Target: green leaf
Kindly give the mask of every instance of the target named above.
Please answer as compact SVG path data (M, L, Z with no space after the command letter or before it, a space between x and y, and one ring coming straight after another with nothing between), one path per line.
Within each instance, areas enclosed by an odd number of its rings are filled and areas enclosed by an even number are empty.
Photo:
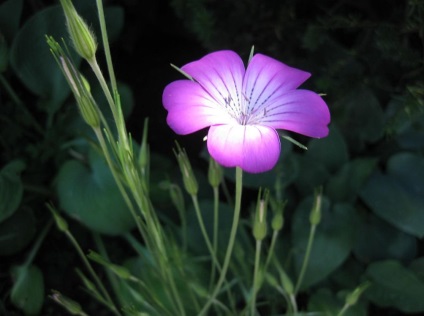
M424 288L424 283L416 276L412 270L406 268L396 261L389 260L371 264L366 271L366 275L372 282L372 286L363 294L366 296L375 304L382 307L394 307L405 313L416 313L424 311L424 302L423 298Z
M9 43L10 43L18 30L21 18L23 0L6 0L0 7L0 34L4 36Z
M347 94L345 98L339 101L335 106L335 118L352 151L357 152L361 151L364 147L366 143L373 143L382 137L384 129L384 113L378 100L372 90L365 86L361 86L351 90L351 93Z
M323 164L330 173L337 171L340 167L348 161L348 149L342 135L335 126L330 127L330 132L328 136L322 139L313 139L309 142L308 146L308 150L305 154L305 156L312 160L316 161Z
M376 166L377 159L367 158L359 158L348 162L340 169L338 173L329 179L325 191L328 196L333 200L339 202L348 202L353 203L362 187Z
M336 204L331 207L329 200L324 197L322 207L322 217L316 231L308 264L304 279L301 288L306 289L316 283L324 279L339 267L349 255L354 240L355 224L357 220L355 209L351 206L347 204ZM293 216L292 227L292 238L294 253L295 270L299 273L301 268L304 257L310 229L309 218L310 212L312 208L313 198L308 198L300 203Z
M295 185L302 195L306 196L314 192L315 188L324 185L330 177L330 174L324 164L311 158L304 156L297 155L297 162L299 166L299 170L297 178L295 180Z
M38 315L41 309L44 301L44 281L42 272L37 266L33 265L26 266L26 265L13 267L11 272L15 283L13 284L10 297L13 304L22 310L27 315Z
M371 214L368 216L363 216L357 227L358 232L354 249L354 253L358 260L367 263L372 261L388 259L397 259L405 262L411 260L416 256L417 250L417 240L412 236L403 232L398 230L386 222Z
M390 158L387 167L387 174L383 174L379 172L374 173L359 195L374 213L387 221L399 229L420 238L424 236L424 212L422 211L424 208L424 159L416 155L409 153L400 153Z
M60 205L67 214L75 218L94 231L106 234L113 235L121 234L127 232L135 226L135 222L119 191L112 175L107 165L102 156L93 149L90 149L88 155L88 166L76 160L66 162L60 169L57 178L57 189Z
M30 91L37 95L43 99L43 110L53 113L58 109L70 92L67 82L51 53L45 39L45 35L52 35L57 39L66 38L68 37L64 21L62 10L60 6L52 6L38 12L28 20L21 28L16 36L11 48L11 65L15 72ZM77 67L80 61L79 57L73 55L74 61Z
M24 208L20 208L0 224L0 256L11 255L19 252L31 242L35 234L36 230L36 221L33 213L31 210Z
M25 167L25 164L20 160L16 160L11 162L4 166L0 172L0 223L6 219L14 213L18 208L21 202L23 193L23 185L20 176L20 174Z

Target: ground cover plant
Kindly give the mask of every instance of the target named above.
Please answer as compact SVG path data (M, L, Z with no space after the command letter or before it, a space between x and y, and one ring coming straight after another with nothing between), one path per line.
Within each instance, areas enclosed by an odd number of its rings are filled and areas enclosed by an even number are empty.
M0 315L312 315L417 315L424 312L424 271L423 248L424 224L424 139L423 122L424 3L420 1L243 1L173 0L154 3L131 1L40 1L7 0L0 4L0 294Z

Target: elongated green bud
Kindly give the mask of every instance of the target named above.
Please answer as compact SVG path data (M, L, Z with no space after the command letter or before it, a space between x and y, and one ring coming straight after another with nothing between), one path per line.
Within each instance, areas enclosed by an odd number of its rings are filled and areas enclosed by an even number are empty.
M91 127L96 128L100 126L100 116L94 99L91 94L90 90L90 86L88 82L74 67L68 58L59 55L59 60L65 76L72 90L78 105L81 115L86 123Z
M253 226L253 234L255 239L259 241L259 240L263 240L266 236L267 232L267 224L266 217L267 207L269 196L269 192L270 191L266 190L261 198L261 192L259 192L258 196L257 207L254 221Z
M95 58L95 54L97 49L97 42L94 33L90 29L86 23L77 12L71 1L72 0L60 0L66 19L68 31L70 35L74 47L77 53L86 60L91 61Z
M180 147L178 143L177 144L177 150L173 150L176 157L183 177L183 181L186 191L191 195L196 195L198 191L198 184L193 172L190 162L188 158L185 150Z
M222 167L211 157L210 157L209 161L208 178L210 185L214 188L218 187L222 181L223 173Z
M81 305L77 302L67 297L62 295L59 291L52 290L52 295L50 295L50 298L66 309L71 315L86 315L83 311Z
M314 204L311 211L309 220L311 225L318 225L321 220L321 215L322 195L322 189L323 188L319 189L315 192Z

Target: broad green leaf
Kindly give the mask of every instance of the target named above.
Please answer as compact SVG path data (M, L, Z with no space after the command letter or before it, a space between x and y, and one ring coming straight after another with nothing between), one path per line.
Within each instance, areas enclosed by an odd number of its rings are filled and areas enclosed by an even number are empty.
M26 265L13 267L11 272L14 282L11 291L10 299L14 305L22 310L27 315L38 315L42 307L45 297L44 292L45 292L43 275L41 271L37 266L33 265L26 266Z
M417 242L416 238L397 229L372 214L368 216L363 216L357 226L357 231L361 233L357 233L354 249L354 253L358 260L367 263L378 260L395 259L405 262L411 260L416 256L417 250Z
M358 152L362 150L366 143L373 143L382 137L384 129L384 116L383 111L379 102L372 90L365 86L361 86L354 89L335 105L336 119L340 128L348 143L351 151Z
M363 294L370 299L375 304L382 307L393 307L405 313L415 313L424 312L424 302L423 298L424 288L424 283L415 275L413 271L403 266L398 262L393 260L372 263L366 271L366 275L372 282L371 287Z
M412 261L409 266L409 269L414 272L416 276L420 279L423 284L424 282L424 257L420 257Z
M17 210L19 205L20 205L23 193L23 185L20 176L20 174L25 167L25 165L21 160L16 160L9 163L0 170L0 223L6 219L10 216Z
M344 164L348 161L348 149L342 135L335 126L330 127L330 132L328 136L322 139L313 139L309 142L308 146L308 150L306 151L305 156L312 160L316 161L323 164L327 169L328 171L332 173L336 171Z
M362 187L376 166L377 160L372 158L359 158L347 162L337 173L329 179L325 191L328 196L333 200L339 202L346 202L353 203Z
M17 253L27 246L32 240L36 232L36 221L33 213L31 210L24 208L20 208L0 224L0 256L11 255Z
M360 194L361 197L364 201L372 210L376 214L387 221L400 230L418 237L424 236L424 211L424 197L423 193L424 183L424 161L421 157L408 153L401 153L394 156L388 161L387 168L387 174L383 174L379 171L372 175Z
M82 162L73 160L67 162L60 168L57 180L57 189L60 205L67 214L75 218L94 231L106 234L113 235L121 234L127 232L135 226L135 221L132 216L121 195L110 171L102 156L93 149L90 149L88 155L88 166Z
M38 12L25 23L17 34L11 48L11 64L15 72L30 91L42 98L41 104L42 109L50 113L54 113L68 96L70 91L66 81L51 53L45 39L46 35L52 36L58 41L69 38L66 28L62 7L55 5ZM105 8L105 14L109 29L108 31L112 39L117 37L121 30L123 25L123 12L122 8L116 7ZM95 30L99 29L95 7L86 5L86 9L81 14ZM68 44L74 63L78 67L81 60L72 50L72 44ZM96 32L100 38L100 31Z
M8 0L0 5L0 35L4 36L8 42L10 44L17 31L19 27L22 12L22 8L23 0Z
M43 109L50 113L54 113L69 94L70 90L64 77L61 71L52 55L46 42L45 35L51 35L59 41L62 38L68 38L62 10L60 6L52 6L38 12L28 20L22 27L17 34L11 48L11 65L15 72L30 91L43 99ZM80 58L75 55L73 57L76 66L79 66Z
M305 276L301 288L306 289L312 285L324 279L339 267L349 255L354 240L355 224L358 220L354 208L347 204L336 204L331 206L328 200L324 197L322 207L322 218L317 228ZM299 274L305 254L310 229L309 218L313 200L312 198L306 198L298 207L294 213L292 223L292 239L293 245L295 270Z
M302 195L305 196L313 193L314 189L317 187L325 185L325 184L330 177L330 174L324 164L311 158L304 156L297 155L297 161L299 166L299 170L297 178L295 180L295 185Z

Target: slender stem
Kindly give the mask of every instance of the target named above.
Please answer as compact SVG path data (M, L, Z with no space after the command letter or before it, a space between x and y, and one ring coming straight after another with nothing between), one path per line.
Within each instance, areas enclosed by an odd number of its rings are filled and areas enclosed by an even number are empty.
M70 232L69 230L65 232L65 233L68 238L71 242L77 251L85 265L87 269L96 283L101 292L113 313L117 315L121 315L119 311L116 307L109 294L103 284L98 277L92 266L87 258L84 253L77 241L74 237Z
M258 284L259 278L258 280L259 272L260 258L262 242L261 240L257 240L256 242L255 261L254 270L253 281L253 285L251 303L251 316L254 316L256 312L256 299L257 291L259 286Z
M44 228L43 230L38 237L32 248L30 253L27 258L24 264L25 266L29 266L31 264L35 257L41 245L51 226L53 222L53 219L51 219Z
M214 210L213 231L213 251L216 257L218 256L218 235L219 215L219 188L217 187L213 187L214 201ZM211 278L211 284L214 282L215 278L216 268L215 270L215 265L212 265Z
M218 260L213 248L209 237L205 227L203 219L201 213L197 197L196 195L191 195L199 225L203 236L213 261L213 266L214 266L219 270L221 271L221 266Z
M350 306L349 304L345 304L342 309L341 309L337 315L337 316L341 316L344 315L344 314L348 309Z
M102 73L100 68L97 62L95 58L93 61L89 61L90 66L92 69L99 82L104 93L108 103L111 109L114 120L117 125L119 121L120 122L116 107L116 105L111 93Z
M2 74L0 74L0 82L3 86L5 90L9 95L9 96L14 104L19 107L20 111L22 111L24 115L30 118L31 123L36 130L41 134L44 134L43 129L38 123L34 116L31 113L25 106L23 102L15 92L11 86L9 84Z
M225 279L233 249L235 242L238 225L240 217L241 204L242 192L242 173L243 175L242 168L236 167L236 197L235 204L233 221L231 230L227 249L221 273L215 288L212 294L203 308L199 314L204 316L212 303L214 302L217 295L221 289L223 283Z
M294 292L295 294L299 291L304 275L306 271L309 260L309 258L311 251L315 233L317 225L311 225L310 233L309 236L307 246L305 253L305 256L302 265L301 269L295 288Z
M291 304L290 304L292 307L293 311L293 315L297 315L298 311L297 302L296 303L296 298L295 294L290 294L289 296Z
M264 267L264 272L266 271L274 253L274 250L278 235L279 231L277 230L276 229L273 233L271 241L270 248L269 247L267 258Z
M105 54L110 80L111 81L112 91L117 91L117 87L116 80L113 68L112 58L111 56L109 42L107 34L105 18L102 0L97 0L97 4L100 26L102 36L103 46Z

